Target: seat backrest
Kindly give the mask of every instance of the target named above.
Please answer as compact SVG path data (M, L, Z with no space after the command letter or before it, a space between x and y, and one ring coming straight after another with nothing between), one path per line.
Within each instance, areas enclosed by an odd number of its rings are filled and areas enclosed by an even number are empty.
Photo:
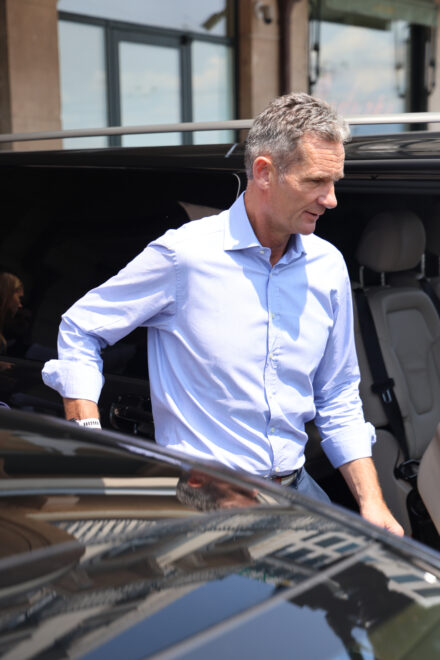
M437 259L437 272L431 277L429 279L434 290L438 298L440 298L440 224L439 217L440 207L436 207L436 212L432 214L424 219L424 224L426 235L426 251Z
M406 274L406 285L397 284L398 278L390 276L388 285L370 287L366 291L388 374L395 381L395 391L401 410L411 458L420 459L431 440L440 418L440 320L430 298L416 286L416 268L425 249L425 232L420 219L411 211L382 213L371 219L362 236L356 255L360 264L378 273ZM378 398L368 390L372 380L368 369L362 373L362 359L360 361L363 386L364 404L367 412L372 409L375 419L371 420L377 426L386 425L377 405ZM370 397L376 397L374 404Z
M437 530L440 535L440 499L439 495L440 473L440 423L436 429L434 436L426 449L424 454L420 463L417 480L418 490Z

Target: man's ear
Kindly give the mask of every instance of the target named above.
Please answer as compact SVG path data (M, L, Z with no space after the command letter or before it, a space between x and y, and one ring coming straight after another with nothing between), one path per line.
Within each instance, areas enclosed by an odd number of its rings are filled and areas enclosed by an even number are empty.
M200 488L204 485L205 481L197 475L190 475L187 481L188 485L192 487L193 488Z
M254 160L253 167L253 179L259 188L264 189L268 188L275 171L274 164L270 157L266 156L259 156Z

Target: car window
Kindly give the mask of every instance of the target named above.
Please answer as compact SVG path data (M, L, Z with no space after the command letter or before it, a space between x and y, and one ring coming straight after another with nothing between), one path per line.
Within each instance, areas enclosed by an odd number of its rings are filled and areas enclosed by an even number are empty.
M176 228L190 219L180 201L224 208L234 199L230 195L237 185L230 175L200 173L192 176L167 170L163 172L121 169L65 168L22 168L19 173L12 168L3 173L2 215L9 220L3 224L0 251L1 268L18 275L24 286L24 312L8 330L8 355L43 362L56 356L56 340L61 315L82 295L118 272L152 240L171 228ZM116 346L104 350L104 371L111 374L146 378L146 329L138 329ZM18 198L21 187L27 188L27 196Z

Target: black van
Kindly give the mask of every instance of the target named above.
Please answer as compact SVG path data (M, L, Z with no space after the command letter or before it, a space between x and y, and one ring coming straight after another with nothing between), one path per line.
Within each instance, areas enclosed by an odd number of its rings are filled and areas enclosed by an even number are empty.
M7 351L0 355L0 399L17 409L63 417L62 404L57 394L42 383L40 372L44 361L56 356L57 331L61 314L80 296L115 273L153 239L172 227L230 206L246 185L242 144L227 145L86 149L65 151L0 152L0 186L3 223L0 250L0 267L17 275L24 284L24 310L6 330ZM418 465L433 438L432 455L438 454L435 435L440 416L440 325L435 292L439 270L440 240L436 246L436 219L440 219L440 132L419 131L376 136L355 137L346 147L345 178L337 184L338 207L321 217L316 232L336 245L345 255L357 301L360 291L365 293L373 318L372 328L364 312L355 307L355 324L362 378L361 389L366 415L377 429L375 458L386 500L408 532L435 545L439 536L427 518L416 489ZM145 329L138 329L113 347L103 351L105 384L99 404L103 426L155 438L149 403ZM335 500L353 507L349 494L320 451L313 425L309 428L308 468ZM371 361L371 353L382 353L382 372ZM366 347L364 338L378 333L376 347Z

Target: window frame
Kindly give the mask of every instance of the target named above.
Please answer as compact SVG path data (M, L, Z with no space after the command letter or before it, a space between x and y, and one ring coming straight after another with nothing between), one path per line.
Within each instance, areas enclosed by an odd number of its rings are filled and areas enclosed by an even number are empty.
M234 2L233 8L234 36L222 36L150 26L94 17L62 11L58 11L58 20L67 21L100 27L104 30L106 87L107 126L121 126L121 102L119 78L119 42L124 41L129 41L133 43L173 47L178 51L181 83L180 100L181 122L193 122L192 83L192 67L191 46L194 41L200 41L227 46L233 48L233 57L232 86L234 115L238 117L238 96L237 92L238 80L238 56L237 47L238 3ZM122 136L108 136L108 147L117 147L122 145ZM182 145L193 145L193 134L189 132L182 132Z

